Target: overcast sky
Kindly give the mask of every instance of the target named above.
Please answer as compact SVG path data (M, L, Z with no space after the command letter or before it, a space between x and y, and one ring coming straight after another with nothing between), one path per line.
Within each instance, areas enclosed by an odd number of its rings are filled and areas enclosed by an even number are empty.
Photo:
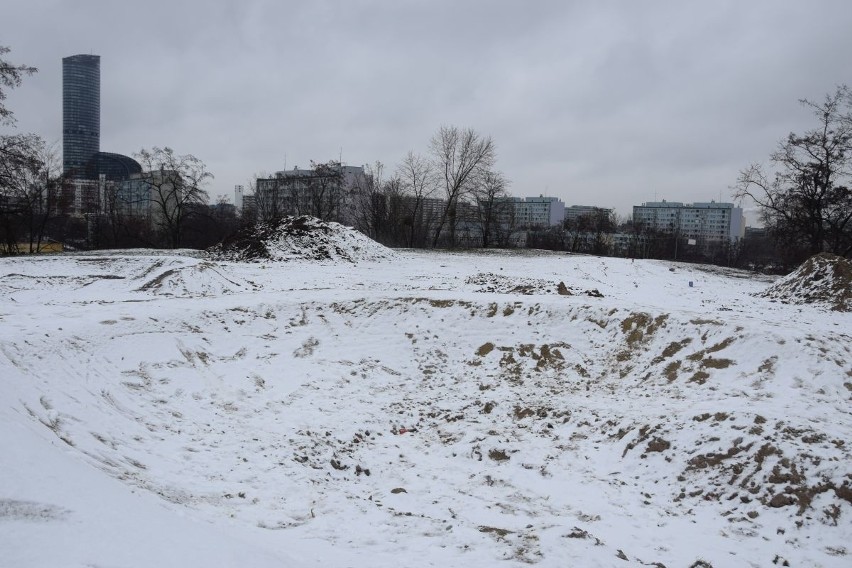
M764 161L785 134L811 127L813 117L797 103L800 98L820 99L841 83L852 83L852 3L847 0L557 1L374 0L330 1L181 1L5 0L0 11L0 45L11 47L10 61L36 66L40 71L8 96L7 106L16 113L18 131L34 132L61 145L61 58L82 52L101 55L101 150L131 155L144 147L167 146L203 159L215 176L207 190L232 197L235 184L247 185L254 175L336 158L353 166L380 161L391 171L408 151L427 153L429 139L442 124L470 127L495 139L499 168L509 178L513 196L556 195L567 203L613 207L623 215L643 201L729 201L738 170L755 161Z

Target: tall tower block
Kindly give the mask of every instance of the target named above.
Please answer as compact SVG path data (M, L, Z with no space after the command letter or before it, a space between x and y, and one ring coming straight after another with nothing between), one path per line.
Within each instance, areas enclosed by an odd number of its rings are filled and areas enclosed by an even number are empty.
M99 152L100 124L100 56L81 54L63 58L63 171L78 179L86 177L86 167L90 160Z

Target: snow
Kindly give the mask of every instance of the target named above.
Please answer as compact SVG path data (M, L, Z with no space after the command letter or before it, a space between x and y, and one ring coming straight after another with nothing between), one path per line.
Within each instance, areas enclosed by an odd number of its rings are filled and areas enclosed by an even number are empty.
M852 521L850 453L852 378L852 315L821 304L786 304L762 296L774 279L714 267L536 252L457 253L403 250L354 260L333 255L318 261L284 254L253 262L121 251L104 254L0 259L0 498L0 566L469 566L552 566L693 565L701 559L713 566L849 566Z

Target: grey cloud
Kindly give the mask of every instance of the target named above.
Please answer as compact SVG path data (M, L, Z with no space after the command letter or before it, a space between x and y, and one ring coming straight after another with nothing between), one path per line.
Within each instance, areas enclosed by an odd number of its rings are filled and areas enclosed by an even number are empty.
M426 152L430 135L442 124L468 125L495 138L499 167L509 176L516 195L549 193L571 203L596 203L629 212L631 205L663 194L671 200L726 198L739 168L767 157L781 136L810 126L810 116L796 103L800 97L818 98L852 75L851 5L839 0L805 3L791 0L738 2L612 1L588 2L440 1L204 2L159 0L138 5L130 15L122 2L13 0L3 10L9 16L0 43L10 45L13 59L41 67L8 101L17 114L20 129L37 132L49 140L61 138L61 57L89 51L102 56L102 147L129 154L144 146L167 145L202 158L216 175L210 193L228 193L258 172L296 166L337 157L356 164L381 160L392 168L408 150Z

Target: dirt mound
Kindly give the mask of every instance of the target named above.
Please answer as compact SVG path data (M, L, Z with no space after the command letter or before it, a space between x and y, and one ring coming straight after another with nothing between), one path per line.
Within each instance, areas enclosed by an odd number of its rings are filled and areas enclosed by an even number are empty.
M794 272L779 280L759 295L787 303L802 304L820 304L828 306L833 310L847 312L852 311L852 261L839 256L827 253L822 253L808 259Z
M392 251L353 229L334 222L324 222L309 216L287 217L277 222L269 223L262 223L242 229L216 246L207 251L216 260L247 261L273 260L278 261L301 260L353 262L391 259L395 256Z
M466 279L466 284L475 286L477 292L500 293L511 293L528 295L537 294L552 294L557 292L557 283L542 279L510 277L500 275L492 273L479 273Z
M563 283L540 279L517 277L509 277L492 273L479 273L466 279L466 284L474 286L475 292L531 295L538 294L557 294L566 296L583 294L594 297L604 297L597 289L587 290L581 290L569 287Z

